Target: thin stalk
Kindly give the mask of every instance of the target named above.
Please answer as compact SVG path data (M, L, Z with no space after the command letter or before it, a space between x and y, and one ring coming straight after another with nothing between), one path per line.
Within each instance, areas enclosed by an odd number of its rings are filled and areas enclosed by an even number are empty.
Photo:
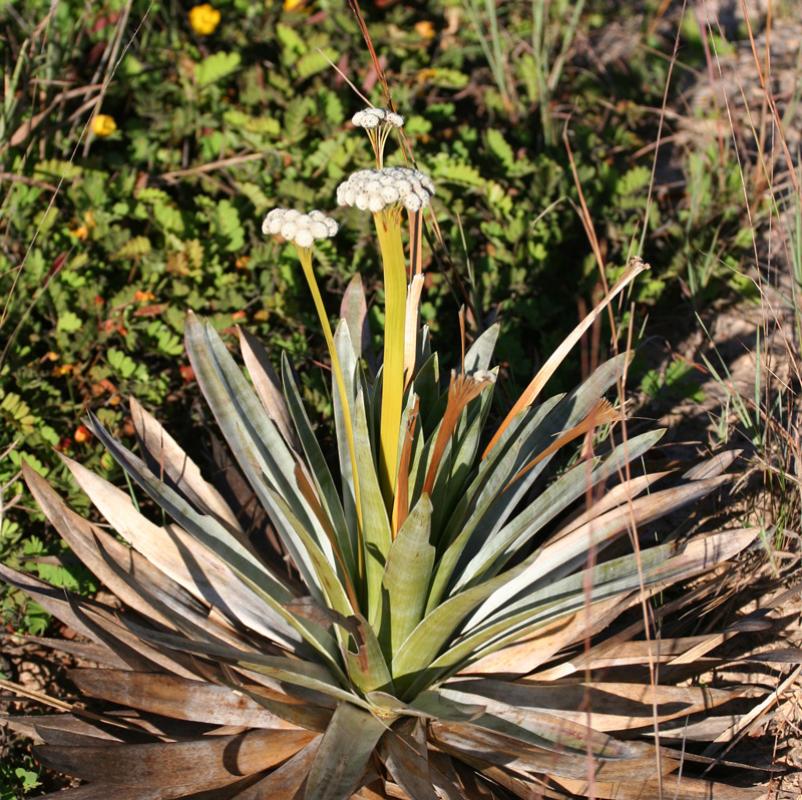
M385 314L384 351L380 424L380 481L388 511L392 511L397 478L398 449L404 390L404 348L407 288L405 259L401 233L400 209L395 208L376 213L374 217L384 270Z
M341 365L336 349L330 324L312 265L312 256L310 248L297 247L296 250L313 299L330 356L335 382L342 406L353 479L355 509L357 518L357 570L359 579L362 579L364 572L364 544L359 477L357 468L351 409L347 394Z

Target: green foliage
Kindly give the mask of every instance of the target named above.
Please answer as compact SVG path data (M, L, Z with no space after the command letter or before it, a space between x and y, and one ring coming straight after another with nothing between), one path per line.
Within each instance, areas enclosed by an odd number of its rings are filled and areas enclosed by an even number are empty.
M25 758L25 766L16 766L12 763L0 762L0 800L17 800L27 796L41 785L39 772L30 758Z
M704 394L699 387L700 378L693 365L683 359L675 358L662 371L650 370L645 374L641 381L640 388L649 398L678 401L689 399L695 402L703 402Z
M195 71L195 78L199 87L203 88L222 80L232 74L239 67L241 60L239 53L235 52L226 53L224 52L219 52L207 57L196 66Z

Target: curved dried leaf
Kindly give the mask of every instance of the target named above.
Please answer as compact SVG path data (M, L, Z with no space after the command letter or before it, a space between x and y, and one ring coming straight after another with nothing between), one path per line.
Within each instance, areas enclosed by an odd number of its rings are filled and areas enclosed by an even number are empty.
M245 329L238 327L237 331L239 338L241 352L245 366L253 382L254 387L265 410L280 432L290 448L297 451L300 449L292 427L290 416L281 388L281 383L261 342Z
M380 757L395 782L414 800L438 800L433 785L433 778L429 766L425 731L419 720L411 724L406 724L386 733L381 740L379 748Z
M191 518L197 528L202 528L202 537L192 537L179 527L160 528L138 512L129 495L73 460L63 458L77 483L116 531L149 561L195 597L234 620L247 625L257 632L291 646L301 638L278 612L244 584L229 563L231 557L244 569L243 563L253 565L254 579L259 580L262 568L253 555L212 518L198 515ZM273 578L259 585L275 593L276 600L285 602L292 599L292 593ZM163 485L156 484L153 488L157 493ZM143 471L143 479L147 479L148 473Z
M89 781L99 781L116 786L167 787L173 786L211 788L269 768L286 760L315 738L316 734L307 731L259 730L236 735L212 737L192 741L164 742L136 745L117 745L113 747L64 747L44 745L35 749L39 759L47 766Z
M453 680L440 690L443 695L458 702L483 703L491 713L514 722L519 714L535 718L544 714L569 720L578 725L586 725L600 732L628 730L649 726L715 707L738 697L740 693L701 687L656 686L647 684L605 682L583 683L538 683L531 681L505 681L481 678L469 680Z
M661 796L677 800L754 800L765 795L765 789L733 787L712 781L689 777L680 773L676 776L667 776L660 783L655 779L643 780L642 775L633 775L631 782L612 783L604 781L594 782L592 791L599 800L652 800ZM570 780L555 777L556 781L572 794L585 795L590 791L590 787L585 780Z
M157 469L172 480L177 487L203 512L216 518L234 533L242 537L242 532L236 517L218 490L204 479L198 466L150 413L145 410L135 398L131 397L129 402L132 419L140 445L150 458L150 466L152 470Z
M321 737L316 737L290 759L251 786L236 795L237 800L300 800L302 787L319 748Z
M100 669L81 668L69 671L69 676L84 694L151 713L172 718L211 724L270 729L298 729L295 725L270 712L249 698L227 687L198 680L189 680L166 674Z

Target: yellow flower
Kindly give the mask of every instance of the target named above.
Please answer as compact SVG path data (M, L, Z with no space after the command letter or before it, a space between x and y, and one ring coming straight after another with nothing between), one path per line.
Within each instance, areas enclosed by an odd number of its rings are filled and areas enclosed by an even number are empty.
M92 121L92 131L96 137L107 137L114 133L117 129L117 124L112 116L104 114L97 114Z
M414 27L419 36L425 39L432 39L435 35L435 31L433 23L428 20L423 20L416 23Z
M284 12L291 12L296 10L303 6L306 0L284 0Z
M188 16L190 25L194 32L201 36L206 36L212 34L219 24L221 17L220 11L216 9L209 3L205 3L193 7L189 12Z

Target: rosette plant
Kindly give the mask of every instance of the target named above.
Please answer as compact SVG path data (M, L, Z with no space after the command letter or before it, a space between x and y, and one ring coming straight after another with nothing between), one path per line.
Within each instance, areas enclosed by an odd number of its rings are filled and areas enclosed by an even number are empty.
M743 798L761 793L699 777L706 760L672 744L721 731L708 723L738 692L650 680L644 666L666 655L679 658L698 642L677 638L652 647L636 622L611 634L612 621L680 581L704 574L750 545L758 530L734 529L655 541L651 522L707 495L728 481L722 459L698 466L678 479L642 468L643 456L660 438L660 430L626 437L622 413L606 397L627 369L628 353L611 358L570 393L542 398L548 380L585 331L646 267L637 261L543 366L500 424L488 425L498 369L491 366L497 325L480 334L447 377L420 321L422 220L435 192L432 182L414 168L383 166L384 144L404 122L397 114L369 108L353 120L369 133L378 163L342 184L337 201L373 214L383 269L383 357L377 373L369 367L365 298L358 280L346 291L340 320L333 331L314 275L314 242L337 234L337 224L323 213L276 209L265 218L264 231L294 244L317 309L330 356L336 453L326 458L286 356L277 371L259 344L243 330L238 341L249 379L212 325L189 315L185 342L197 380L249 490L271 522L247 535L242 512L135 400L130 401L141 453L134 455L91 416L88 425L150 502L147 506L72 460L64 462L109 526L88 521L67 507L46 481L26 466L25 478L43 513L119 603L79 598L4 566L0 574L70 626L79 637L51 644L81 658L71 677L85 701L58 704L62 712L6 720L42 742L35 751L43 764L87 782L57 795L65 800L195 798L414 798L659 798ZM601 671L624 644L633 678L608 677Z

